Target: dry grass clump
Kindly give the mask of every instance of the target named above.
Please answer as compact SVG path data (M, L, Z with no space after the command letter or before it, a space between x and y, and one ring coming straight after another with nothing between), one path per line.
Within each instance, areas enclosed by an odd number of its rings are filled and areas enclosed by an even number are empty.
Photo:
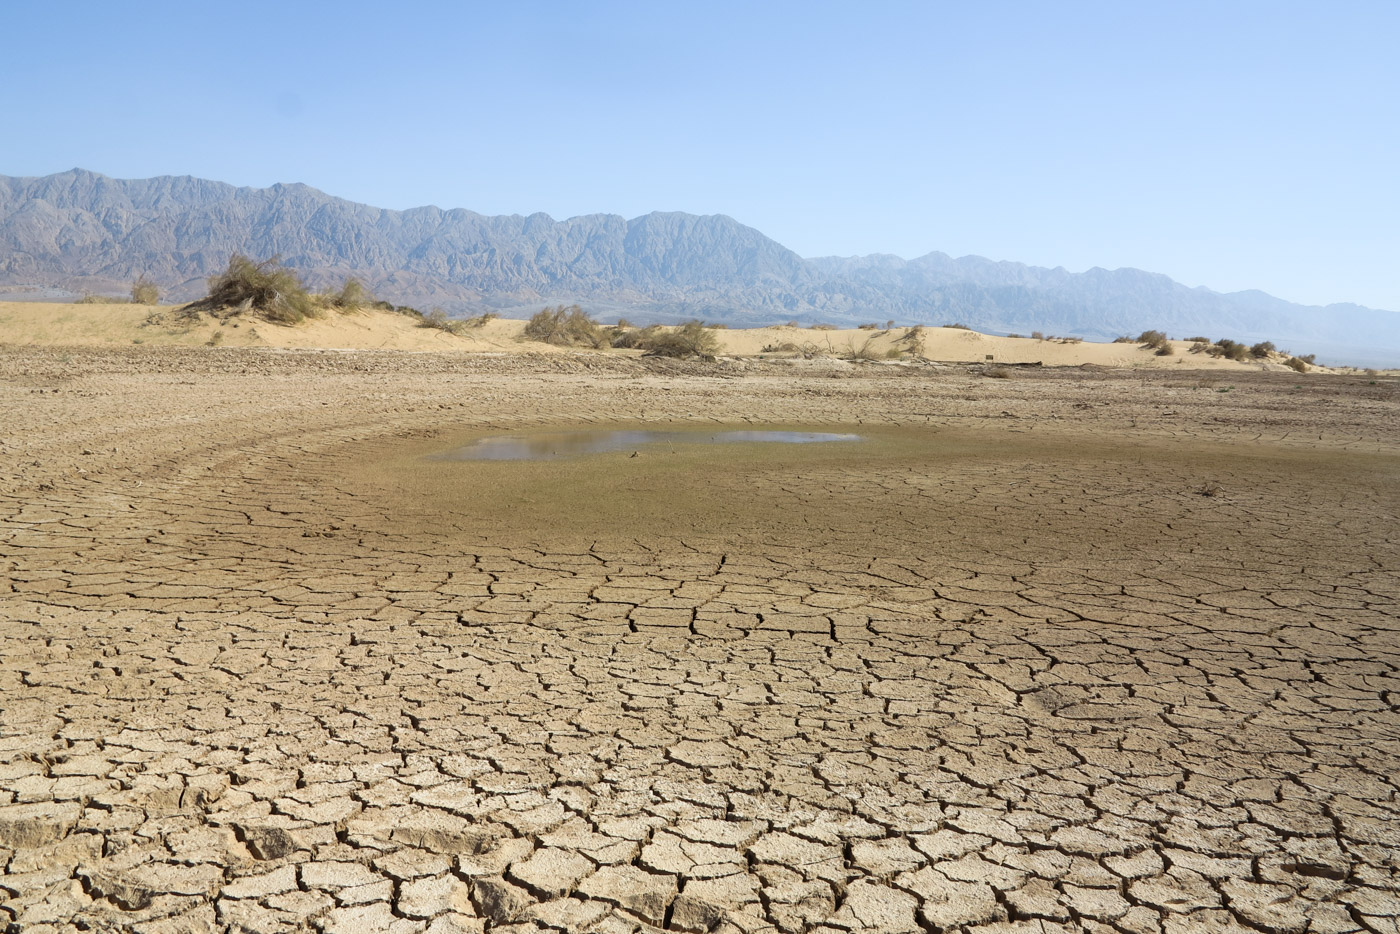
M142 274L133 284L131 290L131 303L145 305L155 305L159 302L160 292L158 286Z
M599 325L576 304L567 307L562 305L552 308L545 308L531 317L524 330L522 339L547 343L555 346L601 348L608 346L608 340Z
M80 298L76 300L75 304L124 304L128 303L128 298L117 296L103 296L90 293L86 293Z

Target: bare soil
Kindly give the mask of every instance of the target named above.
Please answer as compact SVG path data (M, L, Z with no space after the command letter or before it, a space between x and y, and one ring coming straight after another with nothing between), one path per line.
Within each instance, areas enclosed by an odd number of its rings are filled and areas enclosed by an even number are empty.
M1395 380L1251 372L1017 368L995 380L979 366L799 368L756 361L681 363L614 356L11 347L0 351L0 918L18 931L941 931L1396 931L1400 921L1400 401ZM616 425L695 430L764 426L860 432L853 445L684 445L522 465L427 459L484 434Z

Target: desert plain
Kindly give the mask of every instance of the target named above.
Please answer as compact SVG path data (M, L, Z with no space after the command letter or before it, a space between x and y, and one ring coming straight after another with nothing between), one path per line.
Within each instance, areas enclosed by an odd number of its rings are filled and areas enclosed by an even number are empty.
M71 340L20 329L39 313L0 309L0 459L0 926L12 931L635 932L1398 932L1400 923L1400 385L1395 378L1132 356L1134 349L1036 347L1047 366L988 367L982 345L936 364L854 364L818 354L683 362L612 353L539 353L501 338L476 350L333 338L206 348L208 340ZM476 438L619 427L694 434L694 440L528 463L440 460ZM706 444L714 432L754 427L846 432L860 441L810 445Z

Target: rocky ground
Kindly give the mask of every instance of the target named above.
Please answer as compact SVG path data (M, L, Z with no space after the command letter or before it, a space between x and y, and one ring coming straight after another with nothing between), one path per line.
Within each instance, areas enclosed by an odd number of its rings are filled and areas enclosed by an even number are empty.
M667 363L640 359L191 349L9 350L0 351L0 919L14 931L947 931L1400 931L1400 393L1386 379L1022 369L846 367ZM616 520L540 525L556 494L483 483L472 494L401 466L469 431L616 423L850 425L882 434L881 455L819 454L803 467L737 463L691 478L674 514L643 507Z

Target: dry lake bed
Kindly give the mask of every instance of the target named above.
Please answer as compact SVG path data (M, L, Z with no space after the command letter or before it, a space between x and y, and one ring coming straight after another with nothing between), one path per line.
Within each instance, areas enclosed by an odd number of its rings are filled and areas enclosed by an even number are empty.
M72 351L0 348L0 929L27 932L363 931L1016 932L1077 931L1399 932L1400 919L1400 389L1394 380L1276 373L1015 369L995 380L974 366L801 368L760 363L676 364L625 358L151 349ZM504 436L540 457L471 459L460 452ZM822 444L714 436L754 430L851 435ZM577 433L656 432L593 450L559 449Z

